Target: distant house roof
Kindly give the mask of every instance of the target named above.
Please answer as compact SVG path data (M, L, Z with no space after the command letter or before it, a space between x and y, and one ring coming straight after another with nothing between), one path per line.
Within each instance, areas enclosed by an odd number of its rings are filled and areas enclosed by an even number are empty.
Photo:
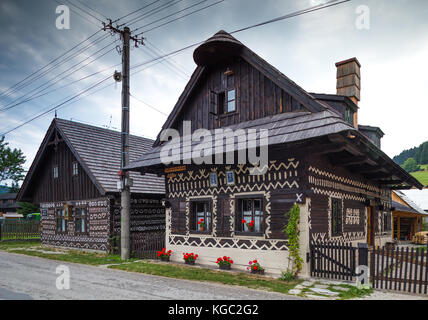
M4 193L0 194L0 200L16 200L17 196L17 193Z
M62 138L93 182L97 187L101 194L112 193L118 192L117 186L118 176L121 160L121 136L120 132L67 120L59 119L54 119L42 143L18 195L18 199L21 198L31 180L33 174L52 134L56 128ZM136 193L141 193L164 194L164 178L156 175L147 175L143 176L131 173L134 183L131 192ZM130 161L136 160L143 154L149 151L154 141L146 138L130 135Z
M419 190L415 189L405 190L400 190L402 193L406 195L408 199L409 199L413 202L424 211L428 211L428 188L424 188L426 189Z

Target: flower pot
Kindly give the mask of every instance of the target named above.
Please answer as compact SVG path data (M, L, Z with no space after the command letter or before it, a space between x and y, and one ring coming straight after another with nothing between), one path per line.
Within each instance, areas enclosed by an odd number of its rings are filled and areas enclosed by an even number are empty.
M253 274L257 274L264 275L264 270L260 270L258 269L256 270L252 269L251 272Z
M195 265L195 260L185 260L185 264L191 265Z
M205 228L204 227L200 227L200 231L203 231L201 232L205 231Z
M231 270L231 265L229 264L219 264L219 268L222 270Z
M169 262L170 260L170 256L167 256L164 255L160 256L161 261L165 261Z

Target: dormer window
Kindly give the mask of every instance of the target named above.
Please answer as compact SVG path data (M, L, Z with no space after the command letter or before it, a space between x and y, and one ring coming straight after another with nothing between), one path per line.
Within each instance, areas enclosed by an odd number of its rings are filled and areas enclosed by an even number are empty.
M345 107L345 116L344 114L345 121L352 125L354 124L353 119L353 113L349 107Z

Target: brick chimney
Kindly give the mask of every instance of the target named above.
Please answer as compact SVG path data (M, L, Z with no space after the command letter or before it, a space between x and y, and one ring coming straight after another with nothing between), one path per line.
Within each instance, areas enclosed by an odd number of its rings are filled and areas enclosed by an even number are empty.
M360 100L360 70L361 66L358 60L355 57L350 59L339 62L335 64L337 68L337 95L348 96L358 107L358 103ZM353 118L355 127L358 128L358 115L356 111Z

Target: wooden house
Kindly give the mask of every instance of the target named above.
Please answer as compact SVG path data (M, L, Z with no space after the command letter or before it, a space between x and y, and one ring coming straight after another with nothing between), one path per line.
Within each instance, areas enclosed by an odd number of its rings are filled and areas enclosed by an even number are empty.
M393 221L392 228L392 239L399 241L411 241L414 235L419 232L423 230L423 219L428 217L428 213L422 209L407 196L401 191L397 190L392 192L392 217Z
M300 207L300 240L301 256L305 261L310 241L368 242L371 246L391 239L391 189L415 186L421 188L421 184L396 164L379 148L381 131L358 126L358 102L360 98L360 64L356 58L337 63L337 94L316 94L307 92L228 33L220 31L193 52L197 67L162 129L176 129L182 138L163 143L161 133L150 151L126 168L133 172L165 174L166 196L168 202L166 224L166 248L173 250L172 261L182 261L182 252L193 252L199 254L201 264L215 264L218 257L229 256L235 261L234 267L245 269L249 260L258 259L269 273L278 274L288 268L289 260L287 237L283 230L288 220L286 214L295 203ZM213 159L219 154L223 160L225 154L215 152L211 155L212 163L197 164L191 160L184 121L191 121L191 133L204 128L215 137L216 129L251 130L268 129L268 161L265 174L251 175L252 162L238 163L237 154L241 147L237 138L232 145L235 151L235 164L220 164ZM167 164L161 159L162 151L167 144L177 147L177 161ZM190 147L196 147L200 142L192 140ZM256 222L251 229L247 224L251 220ZM223 148L227 142L221 138L220 144ZM305 264L303 274L309 271ZM205 225L201 228L202 218Z
M17 193L0 193L0 214L15 213L16 213L19 206L17 203L16 199L17 197Z
M118 174L120 167L120 132L55 118L52 122L43 140L19 192L17 200L30 202L40 205L42 230L41 235L42 244L56 246L109 251L113 237L120 237L120 195L117 188ZM142 176L137 174L132 174L133 182L131 189L131 234L150 232L164 232L165 224L165 211L161 201L164 196L164 179L155 175ZM150 150L153 140L130 135L130 160L136 159L140 154Z

